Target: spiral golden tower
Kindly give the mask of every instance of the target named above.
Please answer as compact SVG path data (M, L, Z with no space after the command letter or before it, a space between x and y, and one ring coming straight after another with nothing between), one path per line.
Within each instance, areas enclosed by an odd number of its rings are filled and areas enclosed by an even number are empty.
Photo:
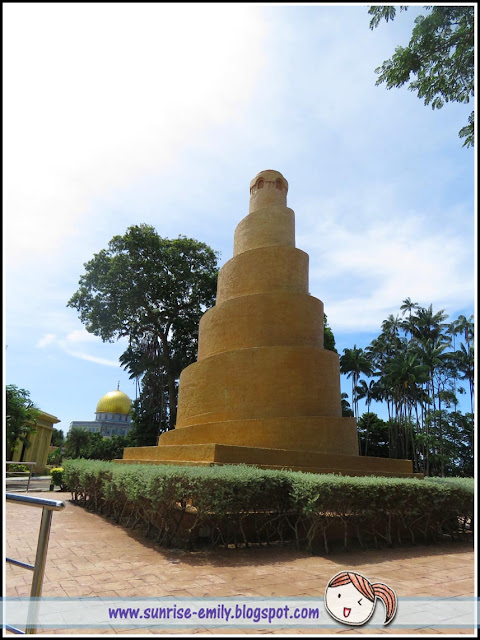
M199 324L198 360L183 370L180 379L176 428L160 436L157 447L126 448L121 463L140 462L162 464L252 464L264 468L283 468L319 473L337 472L348 475L374 475L413 476L411 461L358 456L356 419L342 417L339 362L338 354L323 348L323 303L308 293L308 254L295 247L295 214L287 205L288 183L279 171L267 170L259 173L250 183L250 212L235 229L233 256L219 271L216 304L204 314Z

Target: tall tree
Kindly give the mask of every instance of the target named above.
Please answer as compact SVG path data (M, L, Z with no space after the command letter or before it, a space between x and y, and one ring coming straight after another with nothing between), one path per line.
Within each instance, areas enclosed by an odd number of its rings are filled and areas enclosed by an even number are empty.
M463 315L459 315L456 321L452 322L454 329L455 333L462 336L465 341L468 351L474 338L474 318L472 314L468 319Z
M358 429L360 445L359 450L360 455L379 457L389 457L389 428L386 422L382 421L375 413L369 412L365 412L358 420Z
M380 400L382 391L378 381L372 380L367 384L366 380L361 379L355 389L356 396L357 400L365 399L366 409L368 414L370 411L370 406L373 401Z
M409 318L411 318L412 312L414 310L418 308L418 303L416 302L412 302L411 298L407 297L403 302L401 306L400 307L403 316L408 310L409 314Z
M474 94L474 6L453 6L425 7L429 14L417 16L408 47L398 46L391 59L386 60L374 71L380 76L375 84L385 83L388 89L401 87L408 83L408 90L416 91L419 98L423 98L425 106L431 104L432 109L440 109L447 102L469 103ZM371 16L370 29L376 28L382 19L393 20L396 15L396 6L371 6L368 12ZM472 111L465 126L459 131L459 137L464 139L463 146L469 147L474 145L474 111ZM400 6L400 11L407 10L408 6Z
M340 370L342 374L346 374L347 378L352 378L352 401L355 417L358 415L358 398L355 390L358 384L360 374L371 375L372 367L371 363L363 349L357 348L355 344L352 349L344 349L343 354L340 358Z
M97 435L89 432L85 429L74 425L68 432L65 444L65 452L68 457L77 458L81 456L82 451L86 448L93 436Z
M152 362L160 368L165 377L168 394L168 428L174 428L176 420L177 382L181 369L195 359L199 322L204 310L214 304L216 290L218 254L205 244L182 236L173 240L160 237L152 226L143 224L129 227L124 235L112 238L107 249L102 250L84 265L86 271L80 278L78 290L66 305L75 308L88 331L110 342L121 337L128 337L131 351L124 354L123 363L130 373L135 372L136 377L150 370Z
M36 420L38 416L38 410L30 398L30 392L24 389L18 388L16 385L10 384L6 386L6 448L7 460L12 460L15 448L19 442L26 447L30 446L29 436L35 429Z
M458 365L458 369L462 374L461 378L468 380L470 389L471 409L473 415L474 372L474 347L472 343L474 340L474 318L472 314L468 319L463 315L459 315L457 319L450 325L453 329L454 335L461 335L465 341L465 345L461 344L459 351L454 352Z
M374 339L366 350L373 367L372 377L378 378L374 385L379 389L375 400L387 403L388 417L388 454L394 457L413 458L414 469L429 474L454 475L456 460L462 467L462 473L468 475L471 465L471 450L470 425L473 419L474 351L474 332L473 315L468 320L464 315L449 324L444 323L447 317L443 310L434 311L432 305L424 308L406 298L399 309L405 317L402 322L392 314L383 322L380 335ZM458 411L458 393L466 393L462 387L457 386L457 379L469 380L472 412L463 416ZM367 385L361 380L356 389L357 397L368 398ZM369 430L364 428L363 439L365 448L370 441ZM454 340L459 334L461 338L460 346ZM453 405L454 412L447 411Z
M63 445L65 437L64 432L60 429L58 429L54 428L53 431L51 441L51 446L61 447Z
M460 374L460 378L468 381L470 390L471 412L473 415L474 389L474 368L475 362L473 345L470 345L468 349L464 344L460 344L460 349L455 352L455 357L457 364L458 370Z
M354 417L354 414L352 410L348 401L348 394L346 393L341 393L341 399L342 417Z

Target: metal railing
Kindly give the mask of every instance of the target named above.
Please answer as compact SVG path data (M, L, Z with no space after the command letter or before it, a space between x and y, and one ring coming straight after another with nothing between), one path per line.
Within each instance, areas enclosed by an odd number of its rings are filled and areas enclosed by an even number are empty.
M14 472L6 471L8 477L9 474L17 474L15 475L29 473L26 492L28 492L30 484L31 479L33 474L33 470L37 463L33 462L23 462L7 461L6 463L6 467L13 464L16 465L22 465L30 467L30 468L29 472L13 471Z
M64 509L66 505L64 501L60 501L10 493L6 493L6 501L24 505L38 507L42 508L42 513L37 545L35 563L34 565L7 557L5 562L33 571L33 575L30 596L30 601L25 632L15 627L9 625L5 625L6 629L14 633L23 634L32 634L36 633L39 600L41 596L45 571L48 546L53 511L59 511Z

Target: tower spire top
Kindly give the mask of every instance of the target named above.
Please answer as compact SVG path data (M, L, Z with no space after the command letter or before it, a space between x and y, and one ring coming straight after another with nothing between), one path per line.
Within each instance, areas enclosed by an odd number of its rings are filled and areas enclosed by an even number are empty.
M281 205L286 206L287 202L288 183L281 173L275 170L263 170L250 182L250 200L249 213L271 205Z

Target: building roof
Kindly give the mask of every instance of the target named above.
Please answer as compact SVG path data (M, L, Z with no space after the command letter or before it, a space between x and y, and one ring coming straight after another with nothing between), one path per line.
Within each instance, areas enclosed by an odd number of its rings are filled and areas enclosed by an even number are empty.
M131 400L125 393L119 390L116 390L106 393L99 401L96 408L96 413L114 413L126 415L130 413L131 405Z

